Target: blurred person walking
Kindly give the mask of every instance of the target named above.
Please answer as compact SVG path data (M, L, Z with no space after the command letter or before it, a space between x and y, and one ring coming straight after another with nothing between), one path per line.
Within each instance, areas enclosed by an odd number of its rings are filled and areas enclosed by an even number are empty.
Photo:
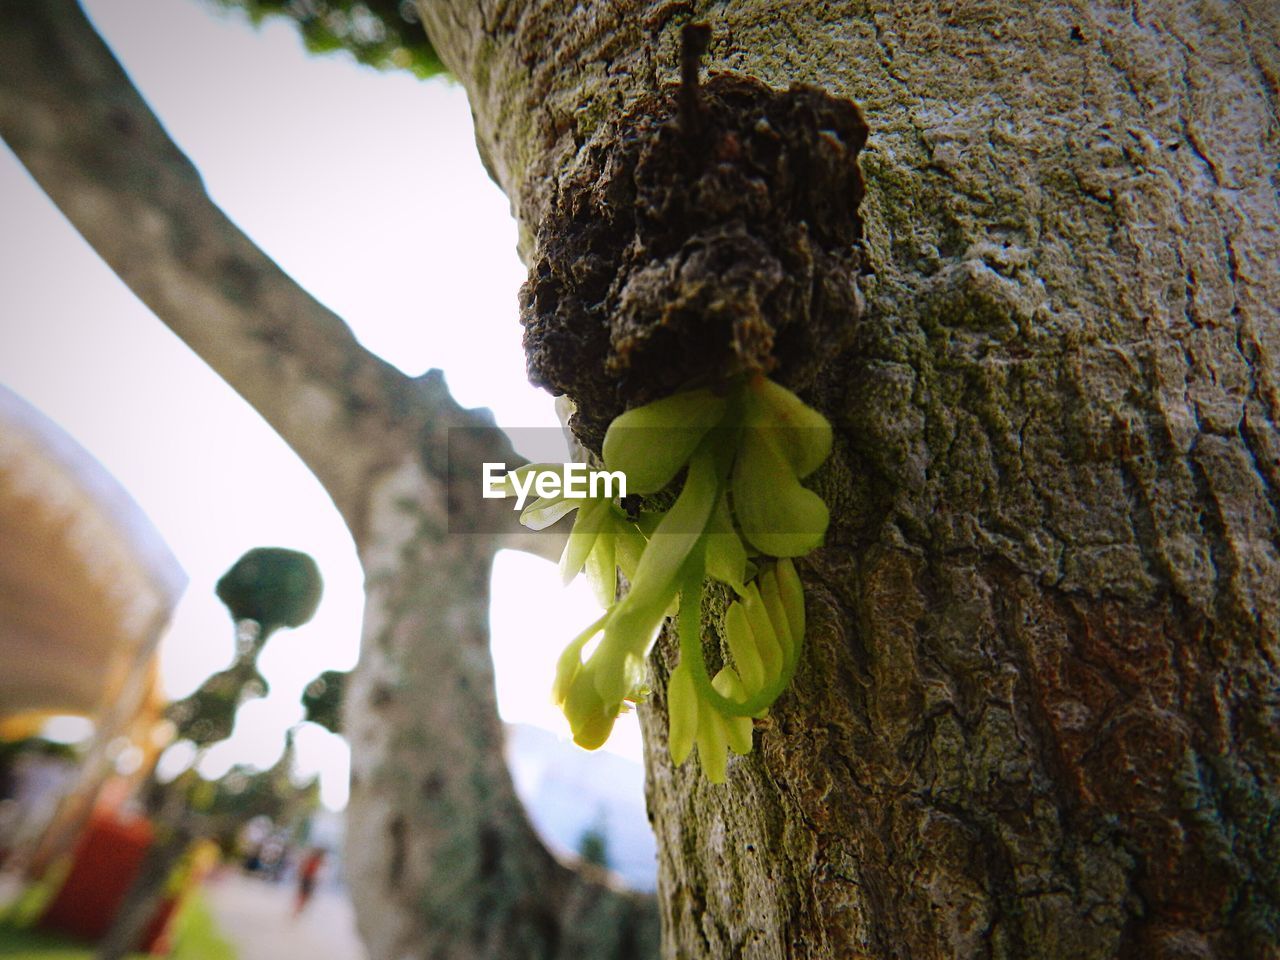
M319 874L324 864L328 852L323 847L313 847L302 860L298 868L298 887L294 910L295 918L301 914L312 897L314 893Z

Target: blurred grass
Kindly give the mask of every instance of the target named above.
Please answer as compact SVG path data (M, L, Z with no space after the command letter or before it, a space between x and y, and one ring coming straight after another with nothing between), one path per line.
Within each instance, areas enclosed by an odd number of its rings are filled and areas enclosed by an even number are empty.
M196 890L186 901L180 913L176 918L172 941L175 947L168 960L237 960L237 952L221 935L201 891Z
M235 950L220 936L203 896L198 892L189 898L176 918L172 940L174 948L168 960L236 960ZM16 960L92 960L94 949L79 942L45 932L0 922L0 957ZM144 955L138 954L134 960L145 960Z

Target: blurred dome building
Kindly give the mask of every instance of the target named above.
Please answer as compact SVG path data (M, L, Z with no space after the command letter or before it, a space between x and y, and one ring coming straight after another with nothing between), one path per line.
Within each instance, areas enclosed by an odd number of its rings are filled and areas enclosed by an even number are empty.
M14 820L24 820L22 833L44 835L39 846L46 856L64 849L85 819L101 786L113 771L123 751L132 749L135 766L147 750L163 702L158 688L157 645L188 579L151 522L115 479L59 426L0 384L0 742L13 742L38 734L50 717L72 715L89 719L93 730L63 796L26 802L22 818L12 808L21 795L9 777L9 837L0 836L0 848L14 848ZM32 813L44 822L32 824Z

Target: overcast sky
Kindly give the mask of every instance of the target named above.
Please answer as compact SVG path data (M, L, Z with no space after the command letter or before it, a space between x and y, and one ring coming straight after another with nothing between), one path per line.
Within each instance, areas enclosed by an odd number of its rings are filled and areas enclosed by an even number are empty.
M215 201L296 280L347 320L363 344L412 375L439 366L460 403L491 408L505 427L555 427L552 399L525 381L515 295L525 273L514 252L516 232L505 197L484 173L476 153L465 94L447 81L421 81L359 67L345 55L310 58L287 23L250 28L242 17L190 0L140 5L134 0L88 0L90 15L173 137L194 161ZM275 545L304 550L316 557L326 581L325 597L311 625L273 638L261 662L273 692L265 701L245 707L233 741L211 754L206 772L215 775L235 760L269 765L282 747L284 728L300 719L299 692L319 671L353 667L358 651L362 579L349 536L319 485L265 423L155 319L93 254L5 149L0 164L0 380L59 423L120 480L154 522L192 580L162 649L163 680L170 695L181 696L230 659L233 638L226 612L212 592L215 579L252 546ZM584 583L563 590L553 565L508 551L496 561L492 620L500 705L505 718L568 732L547 693L558 649L599 614ZM299 739L301 766L322 772L325 803L346 804L346 747L322 731L309 727ZM633 721L621 724L609 746L638 759L639 731Z

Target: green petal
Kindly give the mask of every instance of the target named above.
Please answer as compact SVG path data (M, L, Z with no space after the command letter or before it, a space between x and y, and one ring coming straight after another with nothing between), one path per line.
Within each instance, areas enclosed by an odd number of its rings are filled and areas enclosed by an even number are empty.
M585 664L586 672L592 679L601 698L608 702L620 702L628 697L639 685L643 677L642 652L648 648L648 638L637 645L630 638L611 630L612 618L606 627L604 638Z
M579 673L571 685L563 707L573 733L574 742L585 749L594 750L607 741L621 708L621 702L608 704L598 694L590 676L585 671Z
M610 505L605 501L584 500L578 501L580 509L561 556L559 567L563 584L568 585L582 568L588 556L594 547L607 516L604 511L610 510ZM611 600L603 605L608 606Z
M706 550L706 572L710 576L729 585L737 593L741 594L744 588L748 558L740 537L733 526L728 507L728 497L721 495L713 509L704 539Z
M748 717L722 717L726 730L726 737L729 748L735 753L741 756L749 754L753 748L753 720Z
M678 592L678 577L686 559L699 541L714 503L717 486L711 457L700 453L693 459L681 493L646 545L633 577L630 591L615 606L606 627L605 637L597 654L607 651L606 656L616 657L625 652L637 658L643 657ZM601 695L609 700L623 698L627 692L618 685L623 682L614 671L602 671L598 677Z
M698 717L698 734L696 738L700 763L703 771L709 781L718 784L725 782L727 767L727 733L722 715L713 709L700 709Z
M743 444L734 468L732 486L736 516L746 540L763 553L777 557L804 555L822 544L829 519L827 507L819 496L801 485L774 442L762 430L744 430Z
M617 565L630 581L633 577L647 542L637 525L629 521L614 517L615 558Z
M631 597L630 593L615 605L605 631L604 639L590 659L597 664L594 675L601 696L610 700L622 700L633 686L628 673L628 665L631 660L640 661L656 637L658 629L674 596L673 587L673 597L650 598L651 605L629 604L624 612L623 605Z
M605 622L607 614L598 619L573 639L566 647L558 659L552 693L553 702L557 705L563 705L573 682L582 668L581 653L586 644L599 633Z
M736 601L728 607L725 618L725 638L731 656L746 689L753 693L763 688L765 684L765 667L754 636L749 625L745 611L741 603Z
M760 594L757 584L753 582L744 593L741 603L761 660L765 677L765 684L772 683L781 675L785 661L783 646L776 634Z
M802 583L791 560L785 558L778 561L775 568L780 599L789 621L794 642L798 644L804 638L806 627L804 594Z
M687 665L680 663L668 678L667 695L669 731L669 749L673 765L681 766L692 750L698 727L699 707L694 682Z
M728 402L705 388L680 393L628 411L616 418L607 430L602 449L603 458L608 470L620 470L626 474L628 494L654 493L665 487L688 461L704 435L722 419Z
M818 468L829 456L832 445L832 432L830 424L822 414L805 404L792 391L764 378L759 378L749 385L754 402L752 425L759 423L767 429L797 476L803 478Z
M765 611L780 649L781 655L784 663L791 657L796 646L796 640L780 596L777 577L777 569L776 565L758 578L759 594Z
M550 526L581 505L584 501L555 497L553 498L539 498L528 505L520 515L520 522L525 526L536 531L542 530Z
M720 715L724 727L728 747L741 756L751 752L753 725L749 717L732 717ZM722 696L741 703L746 701L747 696L742 683L738 676L733 670L726 668L720 671L712 681L712 685Z
M581 669L580 649L571 644L558 657L552 691L553 702L558 706L563 706L574 681Z
M616 541L613 534L607 530L600 533L586 561L586 573L598 602L605 607L611 606L616 600L617 586Z
M704 533L716 498L716 479L711 455L700 452L692 461L680 495L661 521L648 542L637 566L629 598L646 593L665 594L670 583L675 581L683 564Z

